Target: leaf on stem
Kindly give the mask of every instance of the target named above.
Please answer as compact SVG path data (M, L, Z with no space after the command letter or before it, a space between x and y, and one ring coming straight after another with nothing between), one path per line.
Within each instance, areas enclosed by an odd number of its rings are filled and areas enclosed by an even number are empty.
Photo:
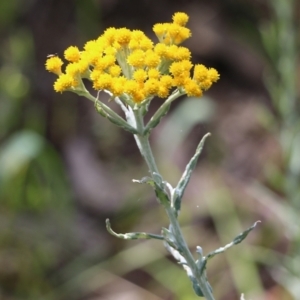
M106 118L114 124L122 128L127 131L131 132L132 134L136 134L138 133L136 129L125 121L124 119L117 114L107 106L103 103L99 101L96 98L95 103L95 108L97 112L101 115Z
M138 239L155 239L164 240L164 237L160 235L153 234L142 232L136 232L121 234L119 234L112 230L111 225L109 219L106 219L106 227L108 232L114 236L121 239L131 240Z
M169 110L172 102L184 93L181 92L177 89L171 94L167 100L163 102L163 103L159 108L154 114L146 126L144 131L144 135L147 134L155 127L159 124L163 116L165 116Z
M261 222L262 221L256 221L253 225L234 238L232 242L211 252L205 257L204 257L199 261L197 263L200 269L200 271L201 275L206 266L208 260L216 255L224 252L228 249L237 244L241 243L248 235L257 225L257 224Z
M175 249L179 248L178 247L175 239L172 233L168 229L163 227L162 230L162 235L164 238L165 243L167 243L166 247L169 251L170 253L171 251L169 247L171 247Z
M158 201L160 203L164 206L169 206L170 201L169 197L164 188L164 182L163 182L161 177L160 174L154 173L153 172L153 176L156 180L153 179L149 177L144 177L140 180L133 180L133 182L141 183L145 183L151 185L149 186L153 187Z
M177 248L176 244L173 244L173 239L174 239L172 234L168 229L164 228L163 227L162 233L165 239L165 246L170 253L177 261L183 267L192 283L194 291L197 296L203 297L203 294L201 289L196 278L195 277L190 267L187 263L185 258L184 257L176 248Z
M189 163L188 163L184 172L175 189L174 190L174 195L172 200L172 204L176 211L180 211L181 204L181 200L183 196L184 192L189 181L192 173L197 163L199 157L202 151L205 141L208 136L210 136L210 133L206 133L208 134L204 135L197 147L196 151L194 155L191 159Z

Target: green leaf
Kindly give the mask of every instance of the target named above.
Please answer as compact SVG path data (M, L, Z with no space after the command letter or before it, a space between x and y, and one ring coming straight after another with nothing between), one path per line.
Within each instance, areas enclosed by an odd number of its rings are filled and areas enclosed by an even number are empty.
M168 195L164 189L164 184L160 175L161 174L153 174L153 176L155 176L156 181L153 179L149 177L144 177L140 180L133 180L133 182L140 183L144 183L149 184L152 188L153 186L158 202L165 206L169 206L170 200Z
M204 296L202 291L198 284L198 283L194 276L189 276L190 280L191 280L193 285L193 289L196 295L200 297L203 297Z
M181 200L183 196L185 190L190 179L192 172L194 169L197 163L199 157L202 151L205 141L208 136L210 136L210 133L207 133L201 140L198 146L194 155L191 159L189 163L188 163L184 172L175 189L173 199L172 198L173 205L177 212L180 210L181 204Z
M118 238L127 240L144 239L156 239L163 240L164 238L163 236L149 233L143 232L134 232L122 234L120 233L116 233L116 232L112 230L111 226L110 221L109 219L106 219L106 227L108 232L114 236Z
M225 251L233 246L242 242L248 235L257 225L257 224L261 222L262 221L256 221L253 225L244 231L234 238L232 242L211 252L204 258L203 263L202 261L204 268L207 260L213 257L218 254L225 252Z
M98 113L102 116L106 118L114 124L122 128L127 131L131 132L132 134L136 134L138 133L136 129L128 123L121 117L107 106L103 103L99 101L96 98L95 104L95 108Z

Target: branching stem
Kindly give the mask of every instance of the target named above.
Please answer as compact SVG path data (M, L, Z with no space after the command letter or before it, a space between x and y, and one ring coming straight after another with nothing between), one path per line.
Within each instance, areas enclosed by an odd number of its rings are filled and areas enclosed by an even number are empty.
M168 216L176 242L179 245L181 254L185 258L188 265L192 271L202 292L204 297L208 300L214 300L209 283L207 282L205 272L201 274L199 269L194 258L187 245L183 236L179 223L177 219L176 212L171 206L171 201L169 201L170 205L168 206L164 205L164 207ZM136 134L134 136L141 154L145 160L151 174L152 179L159 185L162 177L159 172L155 161L149 141L149 134L141 135L143 134ZM136 128L139 133L144 132L144 126L143 119L138 110L134 112L136 123ZM160 179L159 181L158 176Z

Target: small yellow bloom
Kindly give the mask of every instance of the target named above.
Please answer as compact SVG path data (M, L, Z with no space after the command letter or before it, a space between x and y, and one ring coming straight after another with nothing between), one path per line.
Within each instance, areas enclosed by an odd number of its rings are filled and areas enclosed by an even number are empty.
M129 64L134 67L139 68L144 67L145 63L145 52L141 50L137 49L139 50L135 50L128 56L127 60L128 64Z
M70 75L71 77L75 77L76 75L80 73L80 67L78 63L69 63L66 68L66 74Z
M48 71L56 74L59 75L62 73L61 68L62 64L63 66L63 62L59 57L55 56L51 56L53 57L48 58L45 65L46 66L46 70L48 70Z
M115 56L111 55L106 55L102 57L100 55L94 63L95 67L95 68L99 69L104 70L115 64L116 58Z
M78 83L73 77L68 74L61 74L57 79L54 84L54 90L57 92L61 92L69 90L73 87L75 87L79 84Z
M157 54L152 50L147 50L145 54L145 65L149 67L150 68L154 68L158 66L160 62L160 56Z
M126 83L124 88L125 90L128 94L132 94L136 93L139 89L139 85L136 81L132 80L128 80Z
M185 47L179 46L181 47L177 47L177 49L175 53L174 58L176 60L189 60L191 57L191 53L189 49Z
M127 45L130 42L131 38L131 31L126 28L121 28L116 31L115 38L116 42L123 46Z
M137 49L141 49L141 41L142 41L147 38L143 32L139 30L133 30L131 33L131 39L128 45L128 48L132 50Z
M115 48L117 52L121 50L123 47L123 46L116 41L113 43L113 48Z
M176 45L170 45L166 46L166 51L164 55L165 58L171 61L176 60L177 56L178 46Z
M172 87L173 81L172 77L169 75L163 75L160 79L160 81L161 85L168 89L170 89Z
M166 98L168 97L170 92L169 93L169 89L167 89L167 88L163 86L159 86L159 89L157 93L157 96L161 98Z
M188 49L184 47L180 47L176 45L170 45L166 47L166 51L165 55L164 55L166 59L174 61L173 60L179 61L180 60L187 60L189 59L191 55L189 50Z
M99 76L98 76L96 80L93 81L93 87L97 90L103 90L105 89L110 90L111 87L113 83L113 79L111 75L109 74L104 73Z
M159 89L157 93L158 97L163 98L164 98L168 97L171 88L173 84L173 80L171 76L169 75L162 75L159 81Z
M94 82L98 80L103 73L103 72L102 70L94 69L90 74L90 79Z
M158 23L154 25L153 28L154 33L155 33L159 40L164 37L165 34L168 29L168 24L166 23Z
M132 50L139 49L140 47L140 42L138 40L134 39L133 39L129 42L128 47L128 48Z
M174 14L172 18L174 23L179 25L181 26L185 26L188 21L189 18L188 15L182 12L178 12Z
M161 43L163 43L167 45L171 45L173 44L178 45L191 36L191 32L188 28L184 27L188 20L188 16L186 14L182 13L176 13L173 17L173 23L160 23L156 24L153 26L153 30L156 35Z
M118 65L113 65L111 66L110 66L108 71L110 75L112 75L114 77L118 77L121 73L122 70L121 69Z
M153 48L153 43L149 38L145 36L142 40L141 38L140 44L140 48L145 51Z
M91 51L97 51L97 44L96 40L92 40L87 42L86 43L84 46L84 50L88 51L87 52L87 53Z
M168 50L168 46L162 43L157 43L154 48L155 54L156 52L159 56L163 57L167 55L166 54Z
M133 74L133 78L138 82L143 82L145 81L147 77L147 73L146 71L142 69L140 69L136 70Z
M209 79L213 82L216 82L220 77L220 76L216 69L212 68L210 68L209 70L208 68L208 73L207 75Z
M114 96L118 96L122 95L125 91L125 87L126 81L127 81L125 77L121 76L121 77L114 78L112 85L110 90Z
M111 28L106 29L103 35L103 36L105 39L108 45L112 46L115 41L115 40L117 29L113 27L109 27Z
M177 76L174 76L173 81L173 86L177 87L181 87L184 86L184 85L186 81L189 77L189 73L185 72L186 73L183 73Z
M115 56L117 52L117 51L114 47L110 46L109 46L104 49L104 53L107 55L110 55Z
M87 72L89 68L89 64L88 60L84 59L79 59L81 60L77 63L78 65L78 67L80 74L83 74Z
M140 91L136 91L138 92L132 94L132 100L136 103L140 103L144 100L145 100L146 97L144 93Z
M191 36L190 30L189 29L176 24L171 24L169 27L168 32L172 43L177 45L181 43L185 40Z
M184 88L186 93L187 93L187 96L193 96L198 97L202 96L202 91L199 86L195 81L191 79L187 79L184 84Z
M157 69L153 68L152 68L148 70L148 77L152 79L158 79L160 77L160 73Z
M197 81L200 82L206 80L206 79L208 75L208 70L205 66L201 64L197 64L196 66L195 64L194 70L194 74L193 78Z
M95 63L100 59L98 58L102 56L99 53L99 52L96 47L92 47L95 45L89 44L88 47L89 49L82 52L81 55L81 59L86 61L91 65L95 65Z
M169 70L170 70L170 73L175 76L179 76L183 74L184 73L189 72L192 67L193 66L191 62L187 60L182 60L184 61L174 62L172 63Z
M80 53L79 49L75 46L71 46L69 47L65 50L64 55L65 59L71 62L78 62L80 58Z
M132 80L128 80L125 84L124 91L131 96L132 100L137 103L139 103L145 100L145 95L141 89L139 84L136 81Z
M212 81L209 79L205 79L207 80L204 80L200 82L199 83L199 87L200 85L201 89L206 90L210 88L212 84Z
M146 38L146 36L143 31L139 30L133 30L131 36L132 39L137 41L141 41L142 39Z
M170 73L174 76L178 76L182 74L182 67L180 63L181 62L173 62L170 67Z
M159 81L156 79L148 79L145 83L144 88L145 94L148 95L148 96L157 94L157 93L159 89Z

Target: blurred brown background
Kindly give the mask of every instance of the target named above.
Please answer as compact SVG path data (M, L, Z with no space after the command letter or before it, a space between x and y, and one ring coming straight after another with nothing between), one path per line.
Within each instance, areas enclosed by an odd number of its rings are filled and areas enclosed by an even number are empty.
M151 26L158 22L169 22L174 12L183 11L191 17L188 26L192 31L192 37L183 44L192 51L194 63L202 63L219 71L221 78L202 99L178 99L159 126L153 131L152 142L158 165L165 179L175 185L202 136L207 132L212 132L185 195L180 218L184 233L193 252L200 244L205 254L229 242L238 234L257 220L263 221L243 243L209 261L208 274L216 299L239 299L242 292L246 299L290 300L300 298L300 231L299 224L300 202L300 143L299 66L299 1L285 0L263 1L204 0L198 1L101 0L70 1L13 0L0 2L0 276L0 299L82 300L111 299L125 300L196 299L186 274L169 256L160 241L123 241L109 235L105 228L105 219L109 217L116 232L143 231L159 233L162 226L168 225L164 212L157 204L151 189L131 182L147 175L147 169L138 152L132 136L111 124L96 113L90 102L71 93L56 94L53 90L54 75L45 71L44 66L47 55L57 53L62 57L65 49L72 44L82 48L86 41L97 37L109 26L143 30L155 41ZM152 103L150 113L158 107L160 99Z

